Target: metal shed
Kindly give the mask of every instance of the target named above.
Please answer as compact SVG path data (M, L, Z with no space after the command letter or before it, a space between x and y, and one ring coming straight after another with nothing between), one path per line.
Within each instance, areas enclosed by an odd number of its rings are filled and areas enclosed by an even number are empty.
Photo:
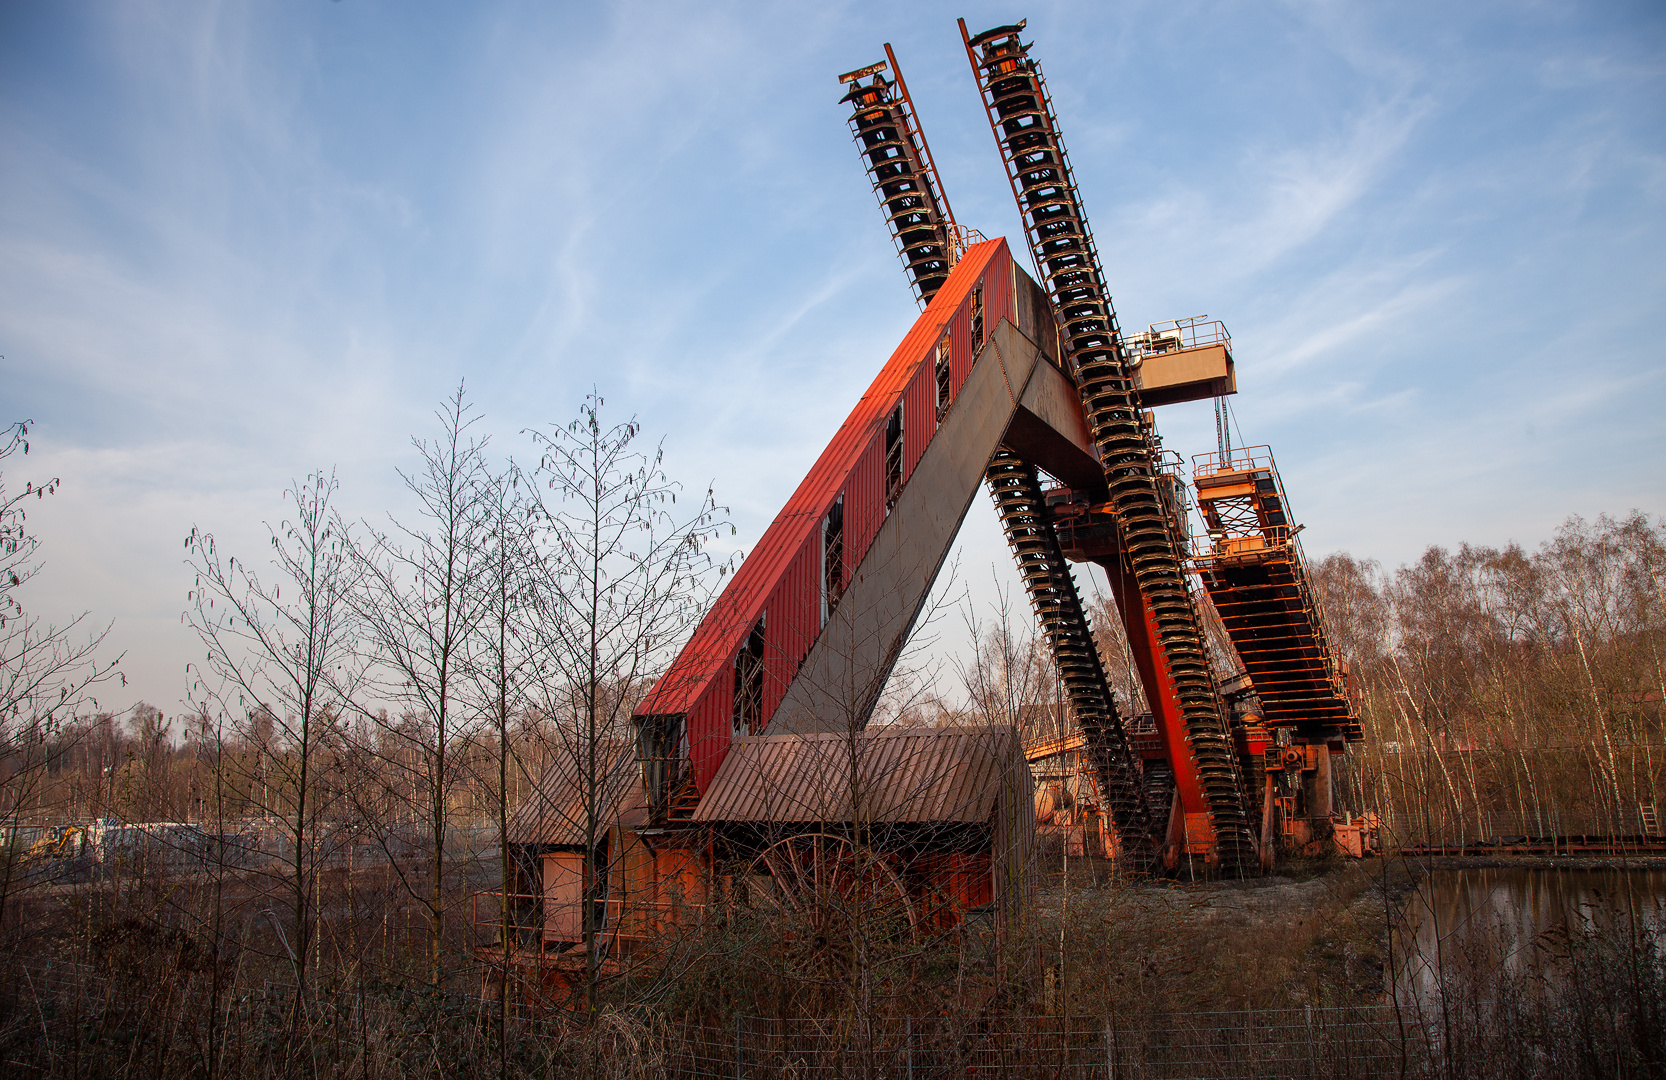
M712 827L733 852L763 852L809 832L850 838L857 846L891 856L924 911L947 901L955 910L944 917L953 922L971 910L992 907L1003 926L1018 916L1032 884L1032 851L1035 826L1032 782L1017 731L1011 727L946 727L884 726L849 734L767 735L736 739L695 813L694 822Z

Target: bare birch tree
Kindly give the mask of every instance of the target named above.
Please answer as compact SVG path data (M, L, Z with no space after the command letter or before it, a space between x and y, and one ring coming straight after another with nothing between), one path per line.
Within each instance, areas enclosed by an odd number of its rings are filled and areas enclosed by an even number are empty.
M247 562L221 552L213 534L194 527L185 542L195 579L185 617L205 649L204 658L192 667L190 692L198 713L226 715L253 753L244 763L249 801L280 823L284 841L282 885L288 900L288 933L278 930L297 983L297 1018L305 994L317 914L311 910L320 864L327 855L320 827L331 810L325 775L336 767L344 700L354 687L350 541L329 505L338 488L334 474L315 473L289 488L293 517L269 529L273 575L266 580Z
M424 812L427 873L423 883L412 879L398 859L389 859L412 897L422 906L427 918L430 981L438 986L444 974L444 940L448 902L446 863L452 792L463 776L449 757L468 711L463 707L468 644L482 616L479 587L487 570L485 554L490 531L490 477L484 453L486 442L470 434L477 419L461 385L437 411L441 431L435 440L412 439L422 464L413 473L400 473L407 491L418 501L417 521L407 524L394 519L386 533L365 525L366 541L352 550L357 587L350 599L365 630L366 657L376 673L357 704L360 714L371 719L382 746L389 749L366 775L372 784L395 784L392 796L411 798ZM388 850L398 823L373 819ZM375 705L391 701L398 711L391 719Z

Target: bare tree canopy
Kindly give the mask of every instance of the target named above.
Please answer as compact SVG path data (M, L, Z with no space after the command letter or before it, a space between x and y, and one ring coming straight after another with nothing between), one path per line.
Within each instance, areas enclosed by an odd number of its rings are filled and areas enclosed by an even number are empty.
M1666 524L1635 511L1622 517L1570 518L1535 551L1462 544L1455 551L1432 546L1415 562L1391 573L1340 552L1315 565L1314 582L1326 615L1363 686L1369 735L1355 782L1362 786L1361 805L1380 807L1403 837L1461 839L1582 832L1620 834L1640 831L1639 813L1659 802L1666 751L1661 698L1666 695Z
M284 941L298 988L305 988L309 953L316 926L312 899L317 875L331 838L325 829L343 785L339 773L345 708L359 680L353 649L350 539L329 505L338 488L334 475L318 472L290 486L291 517L269 529L272 577L265 578L247 562L221 552L212 534L194 527L185 542L195 579L186 618L205 649L203 662L193 668L190 693L201 713L223 718L252 752L239 759L250 796L263 813L282 824L288 858L281 860L288 893L289 935Z
M541 755L577 778L576 800L566 811L583 840L582 893L595 896L609 857L603 848L610 808L618 805L609 788L611 748L636 741L629 725L632 710L709 605L712 585L728 568L709 553L708 544L728 525L710 487L692 499L663 469L663 447L641 447L641 425L634 419L613 423L604 419L604 399L592 392L570 424L531 434L541 458L530 476L529 508L537 530L529 641L538 676L529 686L532 708L540 719ZM586 959L583 983L588 1006L595 1007L600 968L595 921L587 917L583 929Z

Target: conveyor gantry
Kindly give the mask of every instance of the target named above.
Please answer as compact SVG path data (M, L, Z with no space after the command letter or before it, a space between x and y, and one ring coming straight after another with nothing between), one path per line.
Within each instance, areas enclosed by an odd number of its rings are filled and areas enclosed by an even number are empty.
M852 132L923 311L665 674L634 712L651 818L669 828L689 819L736 739L759 734L855 736L867 723L980 482L989 487L1032 606L1062 681L1080 741L1129 862L1200 855L1227 870L1249 870L1272 853L1268 800L1258 840L1241 768L1273 792L1266 728L1230 713L1212 672L1190 570L1198 568L1272 726L1289 728L1309 752L1360 736L1345 669L1326 640L1271 462L1243 452L1199 459L1198 505L1214 536L1192 550L1184 479L1164 457L1149 408L1236 392L1230 341L1220 325L1201 316L1122 335L1042 76L1014 24L971 37L961 32L1042 281L1037 285L1012 259L1003 240L987 241L955 224L895 58L842 76ZM1118 712L1067 560L1091 560L1106 570L1152 715L1127 721Z
M1037 466L1025 458L1020 438L1005 438L984 474L1010 549L1095 770L1098 786L1119 835L1126 863L1142 869L1152 863L1156 839L1153 816L1145 798L1140 767L1129 744L1075 581L1046 511ZM923 301L929 301L949 271L939 254L945 249L955 262L962 239L970 234L956 226L895 55L887 43L887 60L839 77L854 87L842 100L856 104L850 123L909 273ZM974 347L981 347L982 328L974 328ZM887 65L896 79L894 86L883 78Z
M941 188L928 146L915 118L912 101L889 44L885 47L888 60L840 76L840 82L852 87L840 101L853 104L849 124L862 153L875 192L922 306L928 303L947 278L961 248L953 227L952 211ZM884 72L889 65L897 81L887 82Z
M1194 479L1199 510L1208 532L1194 541L1194 563L1261 701L1268 726L1290 728L1301 743L1362 739L1358 706L1349 683L1349 670L1326 637L1286 498L1269 447L1257 446L1195 456Z
M1035 258L1061 324L1067 368L1073 373L1109 491L1109 507L1120 537L1121 565L1108 568L1131 637L1148 632L1157 671L1145 682L1155 711L1185 752L1172 754L1186 847L1199 846L1231 868L1248 868L1258 861L1235 750L1211 672L1203 634L1187 581L1185 537L1165 496L1154 431L1142 408L1134 358L1124 342L1039 65L1020 36L1024 23L999 27L971 38L961 20L962 36Z

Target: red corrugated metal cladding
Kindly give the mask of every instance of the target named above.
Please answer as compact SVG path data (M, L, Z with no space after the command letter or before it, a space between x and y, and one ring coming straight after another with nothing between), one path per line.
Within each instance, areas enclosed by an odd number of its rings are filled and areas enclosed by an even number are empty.
M765 624L761 718L771 718L822 627L824 522L837 501L843 498L843 580L848 583L887 514L887 429L899 404L902 408L902 477L905 484L937 428L937 350L945 332L950 336L951 400L969 375L979 346L1002 319L1012 320L1012 261L1002 238L969 249L734 576L681 653L636 710L636 716L685 716L688 756L699 791L704 792L727 751L735 725L737 659L760 618Z

